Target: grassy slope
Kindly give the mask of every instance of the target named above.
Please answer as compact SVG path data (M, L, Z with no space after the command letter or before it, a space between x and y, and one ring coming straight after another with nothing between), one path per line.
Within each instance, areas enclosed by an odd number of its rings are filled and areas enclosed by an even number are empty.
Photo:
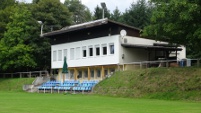
M10 79L0 79L0 91L16 91L14 92L18 91L16 92L23 91L22 88L24 84L31 84L34 80L34 78L14 78Z
M154 68L141 70L129 71L121 72L117 72L111 77L106 79L99 84L94 88L94 92L97 94L113 96L130 97L141 97L145 98L166 99L187 100L196 100L200 101L201 99L201 68L196 68L190 67L192 68Z

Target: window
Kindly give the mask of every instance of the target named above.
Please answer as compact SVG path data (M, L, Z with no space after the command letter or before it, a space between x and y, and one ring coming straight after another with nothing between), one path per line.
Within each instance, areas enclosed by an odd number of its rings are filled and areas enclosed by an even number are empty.
M98 44L97 46L96 44L95 49L96 56L99 56L100 54L100 48Z
M62 50L58 50L58 61L62 61Z
M74 60L74 48L71 48L70 51L70 60Z
M80 47L77 47L76 50L76 59L79 59L80 57Z
M108 76L108 70L104 70L105 76Z
M101 70L99 68L97 71L97 77L100 78L101 76Z
M102 46L102 53L103 55L107 55L107 46L108 45L104 44Z
M74 79L74 70L70 70L70 79Z
M56 61L57 57L57 51L53 51L53 61Z
M78 71L78 75L77 78L80 79L82 78L82 71Z
M67 49L64 49L63 52L63 57L66 57L67 60Z
M115 69L112 68L110 71L113 73L115 72Z
M84 70L84 77L85 79L88 78L88 71L86 70Z
M94 78L94 70L91 70L91 78Z
M87 53L86 52L86 46L82 47L82 53L83 55L81 56L86 57Z
M93 56L93 46L89 46L89 56Z
M110 54L114 54L114 44L112 43L113 44L109 44L110 52Z

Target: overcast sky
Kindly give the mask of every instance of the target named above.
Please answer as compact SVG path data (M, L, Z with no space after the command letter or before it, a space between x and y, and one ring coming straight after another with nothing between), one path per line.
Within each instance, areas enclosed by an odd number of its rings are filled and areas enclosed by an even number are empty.
M111 13L117 6L118 8L121 12L125 12L125 9L129 9L129 8L131 4L131 3L135 2L135 4L137 0L81 0L83 4L87 6L90 10L92 12L94 12L94 8L98 5L99 5L99 7L101 2L105 2L107 7L110 11ZM20 1L24 1L28 3L30 3L33 1L31 0L18 0ZM61 0L59 1L63 2L66 0Z

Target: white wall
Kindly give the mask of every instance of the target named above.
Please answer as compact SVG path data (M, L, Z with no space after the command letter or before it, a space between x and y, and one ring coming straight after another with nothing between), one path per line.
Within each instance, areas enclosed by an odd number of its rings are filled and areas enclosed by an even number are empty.
M124 59L121 60L121 63L127 63L134 62L147 61L148 59L148 51L147 51L143 49L128 48L122 47L124 56Z
M149 39L140 38L138 37L125 36L121 38L123 44L125 39L126 39L128 44L132 44L141 45L153 45L153 43L157 43L155 42L160 43L165 43L167 42L162 42Z
M123 44L124 38L127 38L127 43L139 45L152 45L156 42L159 43L158 41L147 39L140 38L136 37L132 37L128 36L120 37L120 35L115 35L113 36L109 36L92 39L82 41L67 43L62 44L54 45L51 46L51 59L52 57L51 63L51 67L54 69L63 67L63 58L64 49L67 49L67 62L69 67L79 67L86 66L105 65L112 64L127 63L134 62L147 61L148 59L148 51L144 50L145 49L129 48L131 49L120 46L122 42ZM100 56L96 56L95 53L95 46L98 45L100 46L100 53L102 53L102 44L106 44L107 46L107 55L104 55L100 54ZM80 47L80 51L78 55L75 50L74 54L74 58L76 59L71 60L70 57L70 48L74 48L74 50L79 47ZM178 53L178 57L179 59L186 58L186 51L185 47L182 46L182 51ZM114 45L114 50L115 50L114 54L109 54L109 46L112 42ZM82 46L86 46L87 53L87 57L83 58L82 51ZM62 60L58 62L58 51L62 49ZM93 46L93 56L89 56L89 46ZM57 51L57 60L53 62L53 51ZM154 60L154 54L155 53L151 52L150 60ZM124 57L122 60L122 55L124 55ZM80 56L81 57L77 58L79 54ZM167 43L165 42L159 42L162 43Z
M182 45L181 47L178 47L182 49L182 51L178 51L177 54L177 60L185 59L186 57L186 47ZM170 54L171 56L174 55L175 57L176 51L175 51Z
M156 43L169 44L166 42L156 41L154 40L141 38L137 37L125 36L124 37L120 37L120 43L121 41L120 45L119 56L120 56L119 59L120 63L128 63L133 62L148 61L148 51L147 51L144 49L130 48L126 48L121 46L121 43L125 43L125 38L126 40L126 44L140 45L144 46L142 45L148 45L153 46L154 43ZM186 48L183 46L179 47L182 48L182 51L178 51L178 60L181 59L186 58ZM150 60L155 60L155 54L152 50L151 52L150 55ZM157 55L162 56L163 53L161 52L157 52L156 56ZM122 55L124 55L124 59L122 59ZM176 54L174 53L174 51L172 55Z
M58 61L58 50L62 50L62 57L63 55L63 50L66 49L67 49L67 61L68 67L75 67L88 66L101 65L114 64L118 64L119 62L119 41L119 35L115 35L113 36L109 36L92 39L82 41L67 43L62 44L54 45L51 46L51 66L53 69L58 68L62 68L63 66L63 61L64 57L63 56L61 61ZM74 48L75 51L78 46L79 48L80 46L80 53L79 51L80 57L76 59L77 56L75 52L74 57L75 55L75 59L73 60L70 59L70 48ZM102 49L101 45L106 43L107 47L107 55L102 55ZM100 45L100 56L96 56L95 53L95 45ZM83 58L82 55L82 47L85 46L86 46L87 53L87 57ZM109 46L112 42L114 45L114 54L110 54L109 51ZM93 56L89 56L89 50L88 48L89 46L93 46ZM55 61L53 61L53 51L57 51L57 60Z
M178 60L186 58L186 47L184 46L179 47L183 50L181 51L179 51L178 54Z

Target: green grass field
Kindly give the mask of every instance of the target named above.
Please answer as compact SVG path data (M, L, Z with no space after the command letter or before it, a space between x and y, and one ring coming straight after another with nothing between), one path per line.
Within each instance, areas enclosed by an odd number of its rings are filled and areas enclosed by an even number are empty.
M155 100L151 99L140 99L122 98L110 97L91 95L73 94L75 95L67 94L68 95L60 94L53 94L33 93L15 92L3 91L1 92L0 93L0 113L200 113L201 111L201 102L176 101Z
M111 77L99 83L94 89L94 94L85 94L87 95L79 94L66 94L68 95L61 94L27 93L21 90L24 84L31 84L34 79L25 78L7 79L0 79L0 113L201 113L201 85L201 68L157 68L155 69L151 69L131 71L117 72Z

